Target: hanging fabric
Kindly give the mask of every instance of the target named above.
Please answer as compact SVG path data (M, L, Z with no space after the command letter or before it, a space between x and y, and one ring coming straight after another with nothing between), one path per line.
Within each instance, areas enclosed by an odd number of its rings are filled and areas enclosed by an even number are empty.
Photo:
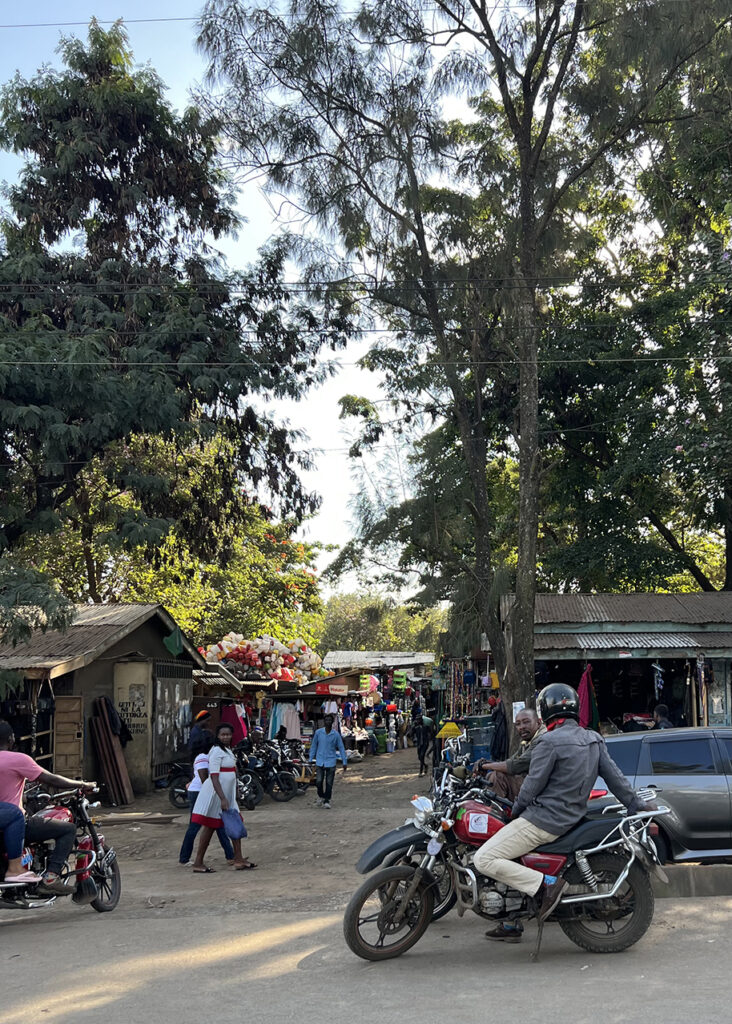
M581 678L578 689L579 705L579 723L582 728L599 731L599 714L592 676L592 666L588 661L585 670Z

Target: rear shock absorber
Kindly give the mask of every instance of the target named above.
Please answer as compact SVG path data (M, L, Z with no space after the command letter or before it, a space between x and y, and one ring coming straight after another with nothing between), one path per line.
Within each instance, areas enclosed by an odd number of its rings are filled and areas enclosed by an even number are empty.
M598 885L597 880L587 858L583 850L575 852L575 860L580 870L584 882L594 892L598 892Z

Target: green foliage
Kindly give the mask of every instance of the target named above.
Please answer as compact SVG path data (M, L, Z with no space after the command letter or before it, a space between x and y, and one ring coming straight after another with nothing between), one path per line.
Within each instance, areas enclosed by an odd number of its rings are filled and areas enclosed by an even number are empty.
M326 604L323 629L319 639L319 648L324 654L332 650L424 651L437 653L440 649L440 636L447 628L447 611L440 608L420 609L402 604L374 593L350 593L332 596Z
M236 528L242 486L270 501L284 518L300 518L317 507L317 499L304 491L299 471L309 458L294 449L295 438L252 405L253 396L296 399L324 372L314 369L314 355L324 343L336 349L350 327L347 295L300 303L281 284L286 248L277 244L264 251L258 265L246 274L227 274L211 242L237 226L231 184L217 155L220 124L194 107L179 115L165 102L163 85L151 69L135 69L122 26L105 31L92 21L87 44L72 38L61 43L62 70L43 69L31 82L18 76L2 91L0 142L28 160L18 182L9 188L0 275L0 550L43 544L38 538L65 528L71 504L82 514L92 480L112 493L106 544L151 552L173 528L194 554L210 560ZM210 475L196 473L182 463L216 436L227 446ZM174 447L181 459L155 458L155 451Z
M29 539L14 555L30 568L56 581L66 597L76 603L131 601L163 604L199 645L213 641L233 629L251 636L264 631L280 636L292 636L297 623L312 628L308 615L317 617L321 604L313 566L317 549L293 540L295 521L273 522L270 513L241 492L221 510L222 524L206 512L206 503L224 495L219 478L230 466L229 444L224 438L184 450L154 438L132 437L127 454L140 474L166 480L165 509L172 518L159 520L159 534L154 543L148 539L155 495L145 492L145 514L134 488L121 489L116 473L108 471L118 455L114 451L83 472L78 492L59 509L60 525L40 546ZM148 529L138 532L135 525L145 518Z

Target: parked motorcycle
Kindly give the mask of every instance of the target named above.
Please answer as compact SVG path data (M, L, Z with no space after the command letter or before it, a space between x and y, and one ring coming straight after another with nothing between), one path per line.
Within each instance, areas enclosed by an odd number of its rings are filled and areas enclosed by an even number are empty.
M188 808L187 787L192 778L193 772L192 765L185 762L176 762L171 765L166 780L166 787L168 788L170 803L179 810Z
M264 745L257 748L255 753L248 754L248 743L238 744L234 751L237 761L237 771L239 779L250 787L252 800L256 806L267 792L276 802L287 802L297 794L297 785L291 772L282 769L279 752L269 745Z
M427 797L416 797L412 802L416 812L408 822L377 840L364 853L356 866L359 873L368 873L391 857L392 863L371 874L350 899L343 922L347 945L357 956L374 961L400 956L418 941L433 919L437 902L443 907L440 917L455 905L460 916L469 910L492 921L527 919L536 915L533 899L479 873L472 865L474 851L506 824L508 803L476 788L440 807ZM592 952L620 952L637 942L652 924L654 900L650 877L653 872L666 882L653 841L654 818L669 811L665 808L628 815L620 805L611 805L587 816L566 834L520 859L522 863L542 872L563 877L570 883L552 917L575 944ZM540 924L534 958L538 956L543 928Z
M62 872L61 879L67 883L69 895L73 902L81 905L89 904L99 913L110 912L116 908L121 894L121 874L114 849L106 843L104 835L98 832L89 811L100 804L89 802L84 790L74 789L51 795L37 791L26 798L31 811L37 811L36 816L47 820L73 823L77 830L77 842L70 856L75 859L75 866ZM0 854L0 909L32 910L50 906L59 898L66 899L66 895L41 891L38 883L4 882L8 859L3 848ZM39 841L25 848L24 859L29 869L40 875L45 871L49 850L47 844Z

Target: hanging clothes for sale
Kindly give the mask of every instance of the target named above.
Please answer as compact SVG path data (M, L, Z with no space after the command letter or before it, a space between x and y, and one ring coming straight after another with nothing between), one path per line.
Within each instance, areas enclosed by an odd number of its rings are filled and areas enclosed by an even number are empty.
M491 759L494 761L503 761L507 758L509 746L509 740L506 716L503 702L499 701L494 709L492 713L492 721L494 725L494 732L491 744Z
M599 714L592 676L592 665L588 662L580 681L578 689L579 705L579 723L582 728L599 731Z
M295 705L289 703L281 705L280 714L280 719L281 725L284 725L287 731L287 739L301 740L301 727L300 718Z

